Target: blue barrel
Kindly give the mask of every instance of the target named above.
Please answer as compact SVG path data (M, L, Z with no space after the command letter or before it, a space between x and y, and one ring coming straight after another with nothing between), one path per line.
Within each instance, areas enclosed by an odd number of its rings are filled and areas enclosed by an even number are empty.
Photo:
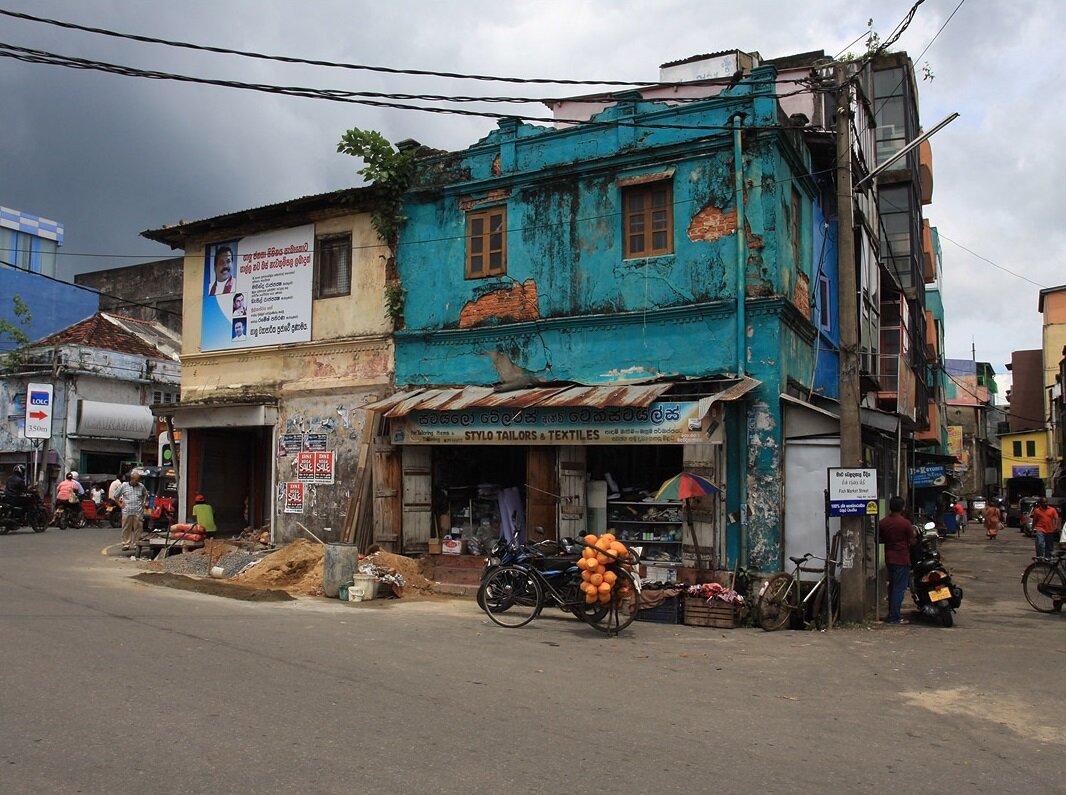
M351 583L358 566L358 553L355 544L329 543L325 545L323 571L323 591L327 597L338 598L341 584Z
M957 514L952 510L941 515L945 530L945 534L955 534L959 530Z

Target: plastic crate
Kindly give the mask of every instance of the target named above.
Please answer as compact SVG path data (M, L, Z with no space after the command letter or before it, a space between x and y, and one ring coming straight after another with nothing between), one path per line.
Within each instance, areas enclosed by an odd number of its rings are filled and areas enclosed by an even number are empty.
M681 623L681 601L679 596L668 597L655 607L639 609L635 620L656 623L677 625Z
M740 606L715 599L709 605L704 597L690 597L684 598L683 624L691 626L701 626L717 628L735 628L739 625Z

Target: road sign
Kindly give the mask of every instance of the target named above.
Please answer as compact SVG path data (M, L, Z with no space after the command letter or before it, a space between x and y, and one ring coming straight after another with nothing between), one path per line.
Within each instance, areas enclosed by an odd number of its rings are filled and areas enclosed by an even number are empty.
M827 487L829 512L829 516L862 515L877 515L877 470L868 468L827 468Z
M46 439L51 437L53 401L53 384L28 383L27 388L26 412L24 435L28 439Z

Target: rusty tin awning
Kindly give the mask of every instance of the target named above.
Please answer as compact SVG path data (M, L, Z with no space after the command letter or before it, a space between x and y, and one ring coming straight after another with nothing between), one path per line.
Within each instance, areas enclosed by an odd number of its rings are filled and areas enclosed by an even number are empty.
M529 388L503 392L496 391L490 387L434 388L405 391L366 405L364 409L379 413L388 418L403 417L415 410L458 410L472 408L505 408L514 409L538 407L648 407L672 387L669 382L646 385L624 386L572 386Z
M585 386L581 385L528 388L501 392L489 387L474 386L447 388L428 388L403 391L366 405L364 409L378 413L387 418L399 418L418 410L452 411L473 408L506 408L510 409L580 407L604 408L609 407L648 407L674 387L674 383L651 384L620 386ZM705 414L715 402L739 399L762 382L745 376L710 396L700 399L701 411Z

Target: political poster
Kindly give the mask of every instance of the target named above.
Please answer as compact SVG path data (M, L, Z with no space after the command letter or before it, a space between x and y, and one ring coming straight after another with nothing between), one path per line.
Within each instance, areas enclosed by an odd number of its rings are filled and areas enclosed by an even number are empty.
M311 313L314 267L313 263L314 231L313 224L213 243L205 247L201 332L201 351L229 350L311 340Z

